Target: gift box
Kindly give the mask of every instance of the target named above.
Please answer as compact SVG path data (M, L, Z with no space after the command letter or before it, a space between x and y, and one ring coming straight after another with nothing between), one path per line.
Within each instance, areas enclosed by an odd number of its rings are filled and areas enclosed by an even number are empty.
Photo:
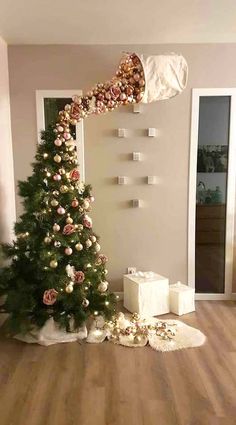
M180 316L181 315L189 313L195 311L195 293L194 289L186 285L182 284L179 282L175 283L177 284L170 285L169 289L170 295L170 311L175 314Z
M124 307L131 312L137 312L143 317L165 314L169 312L169 280L165 277L152 272L139 272L137 273L124 275Z

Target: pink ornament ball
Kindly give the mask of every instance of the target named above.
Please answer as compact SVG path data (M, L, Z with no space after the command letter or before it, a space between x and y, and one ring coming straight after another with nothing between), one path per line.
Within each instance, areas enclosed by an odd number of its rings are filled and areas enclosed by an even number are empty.
M140 74L136 73L136 75L135 73L133 77L136 82L139 81L140 77Z
M59 125L57 128L58 132L63 132L64 130L64 128L63 127Z
M56 181L60 181L61 179L61 175L59 174L55 174L53 177L54 180Z
M68 247L66 248L65 249L65 254L67 255L71 255L73 251L72 248Z
M64 133L63 138L64 136L65 140L70 140L71 138L71 137L70 133Z
M60 206L57 210L57 212L60 216L61 215L65 214L65 209L64 208Z
M94 196L91 196L90 199L91 202L94 202L95 200Z
M72 204L73 209L74 208L78 207L79 203L77 199L76 199L74 201L73 199L71 206Z
M60 147L62 145L62 141L59 139L55 139L54 144L56 145L54 146Z

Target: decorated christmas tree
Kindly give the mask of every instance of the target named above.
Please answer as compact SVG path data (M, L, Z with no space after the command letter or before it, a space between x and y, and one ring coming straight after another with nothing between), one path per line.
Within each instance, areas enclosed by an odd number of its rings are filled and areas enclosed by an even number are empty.
M11 263L2 270L0 280L0 295L5 295L5 301L1 308L2 312L10 314L4 325L9 333L27 332L34 327L42 327L48 319L52 318L68 331L77 329L90 315L103 315L106 319L114 315L115 295L108 293L107 271L105 267L107 257L101 254L98 236L92 231L92 221L89 215L94 198L91 194L91 186L83 183L80 179L75 142L72 134L73 128L69 122L64 121L62 126L60 123L42 133L41 142L38 147L33 168L33 174L25 182L19 182L19 194L23 198L24 212L15 226L15 232L16 238L12 245L4 245L3 249L7 257L11 259Z
M9 315L4 327L10 333L25 333L34 328L40 328L51 318L66 331L75 330L90 316L102 315L107 319L113 316L115 309L115 295L108 292L107 271L105 267L107 257L101 254L97 236L92 229L92 221L89 214L93 199L90 186L81 182L77 161L75 141L73 136L74 126L83 119L93 114L102 114L124 105L142 102L147 103L176 96L185 87L187 79L187 65L185 59L178 55L144 57L133 53L124 53L115 76L104 83L98 83L84 96L74 96L71 104L66 105L63 111L59 113L57 124L42 133L41 142L38 146L32 176L24 182L19 182L19 193L24 199L24 212L15 226L15 240L12 245L4 245L3 250L10 263L0 273L0 296L3 295L5 300L0 311Z

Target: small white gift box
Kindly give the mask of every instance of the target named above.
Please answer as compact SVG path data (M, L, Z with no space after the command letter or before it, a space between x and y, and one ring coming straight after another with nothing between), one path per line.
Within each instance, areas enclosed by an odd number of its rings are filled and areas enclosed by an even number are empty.
M175 314L180 316L181 315L189 313L195 311L195 293L194 289L186 285L184 285L179 282L175 283L177 284L170 285L169 289L170 291L170 311Z
M137 312L143 317L165 314L169 312L169 281L167 278L152 272L139 272L137 273L124 275L124 307L131 312Z

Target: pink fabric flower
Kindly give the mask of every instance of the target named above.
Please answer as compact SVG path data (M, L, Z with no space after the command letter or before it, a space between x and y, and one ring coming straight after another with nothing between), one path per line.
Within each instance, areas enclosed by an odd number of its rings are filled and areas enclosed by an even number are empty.
M88 228L91 228L92 226L92 221L90 217L86 215L85 214L83 221L83 225Z
M68 224L64 226L63 230L63 234L65 235L69 235L73 233L74 233L75 229L74 225L72 224Z
M73 278L76 283L82 283L84 281L85 277L84 273L81 271L75 271Z
M80 174L78 170L77 169L73 169L70 173L70 178L74 181L76 181L80 179Z
M111 94L113 99L116 99L120 96L121 92L120 88L116 86L112 86L110 90Z
M58 293L54 288L46 290L45 291L43 295L43 303L47 305L53 305L56 301Z
M108 257L106 255L102 254L100 254L99 257L98 257L102 264L104 264L108 261Z

